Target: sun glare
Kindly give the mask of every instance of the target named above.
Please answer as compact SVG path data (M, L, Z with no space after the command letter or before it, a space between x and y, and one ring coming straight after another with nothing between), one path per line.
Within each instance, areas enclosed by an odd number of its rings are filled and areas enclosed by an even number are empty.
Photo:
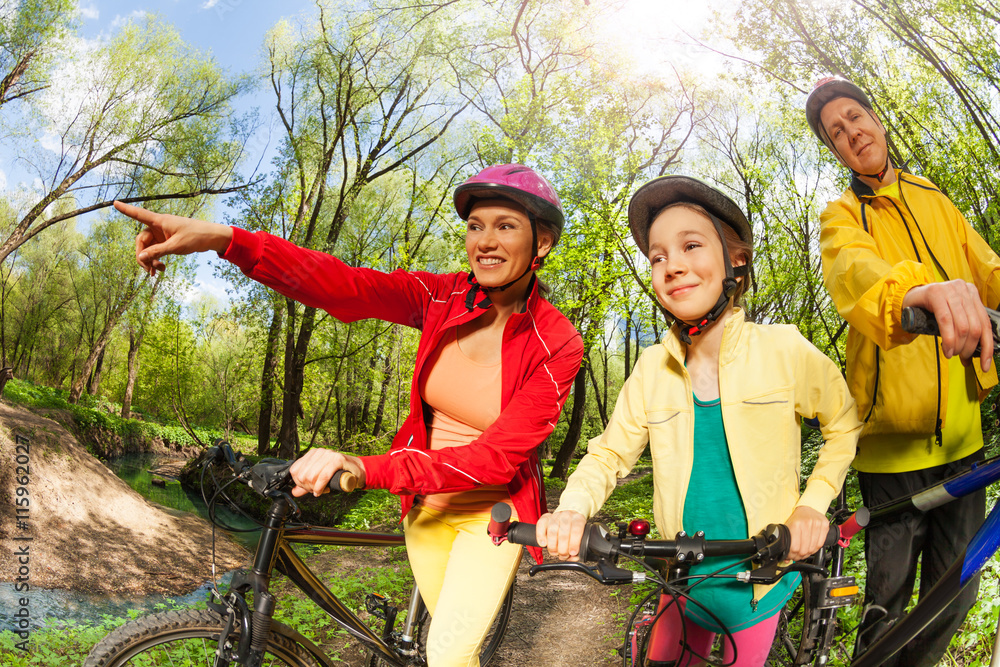
M722 0L625 0L621 8L605 20L602 32L605 39L630 55L640 73L647 72L662 72L665 67L682 71L712 74L721 68L722 58L696 43L703 40L703 33L713 10L734 6L734 2Z

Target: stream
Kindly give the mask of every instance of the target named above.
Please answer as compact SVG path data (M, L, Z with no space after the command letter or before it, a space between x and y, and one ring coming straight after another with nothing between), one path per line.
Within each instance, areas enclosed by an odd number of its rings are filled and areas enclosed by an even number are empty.
M126 616L132 609L144 614L167 606L192 604L205 599L212 584L207 580L201 587L185 595L177 596L152 595L136 598L83 593L64 590L49 590L32 587L30 593L33 629L50 626L57 622L93 622L106 615L117 617ZM168 480L164 486L155 485L150 470L163 463L165 459L152 455L141 454L126 456L107 462L108 467L132 488L154 503L182 511L195 513L207 519L208 515L206 506L200 495L186 490L176 480ZM8 612L17 608L17 599L25 594L15 592L14 583L0 582L0 630L15 630L15 620ZM249 519L217 506L215 513L225 524L238 528L249 528L255 526ZM259 531L228 533L232 538L253 551L256 545ZM232 576L232 572L221 573L219 588L225 590Z

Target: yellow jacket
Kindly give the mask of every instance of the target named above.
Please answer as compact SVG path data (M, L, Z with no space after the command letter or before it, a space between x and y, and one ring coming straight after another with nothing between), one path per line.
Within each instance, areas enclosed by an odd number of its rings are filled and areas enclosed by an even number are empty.
M771 523L784 522L796 507L804 504L824 514L841 487L853 457L860 428L854 402L837 367L790 325L757 325L745 321L743 311L739 309L724 323L719 365L719 383L723 421L736 479L746 512L749 534L755 534ZM557 510L574 510L589 518L595 514L649 444L653 467L654 491L654 518L661 535L672 537L681 530L693 459L693 396L690 376L685 367L686 349L673 328L661 343L645 350L622 388L610 422L602 434L589 442L588 452L569 479ZM804 491L800 496L801 431L799 417L818 418L826 441ZM761 598L766 589L755 589L756 600Z
M821 216L821 245L824 280L835 304L850 326L847 342L847 381L864 425L863 436L884 433L938 435L946 417L948 390L947 361L933 336L911 336L901 329L900 316L904 295L913 287L934 282L934 261L946 279L963 279L977 286L984 303L994 308L1000 301L1000 260L944 194L925 178L897 171L901 196L877 195L857 178L838 200L831 202ZM998 382L995 369L983 376L975 363L982 395Z

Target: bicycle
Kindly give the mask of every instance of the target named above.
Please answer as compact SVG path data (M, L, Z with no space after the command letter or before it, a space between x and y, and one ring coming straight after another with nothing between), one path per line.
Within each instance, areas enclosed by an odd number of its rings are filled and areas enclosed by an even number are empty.
M579 548L580 562L544 563L530 567L529 575L553 571L571 571L584 574L605 585L655 583L656 587L638 604L627 625L628 630L620 652L625 667L644 665L651 638L651 630L657 619L684 598L696 604L686 593L703 578L689 575L691 566L709 557L730 556L746 556L743 562L754 562L758 567L734 573L718 571L706 576L732 578L747 584L772 584L791 572L825 575L823 567L802 561L783 565L790 546L790 533L784 525L772 524L759 534L744 540L706 540L701 531L692 536L680 531L673 540L647 540L650 527L648 520L635 520L619 524L616 536L600 523L588 524ZM494 505L489 532L496 544L506 540L517 544L536 546L535 525L510 521L510 508L503 504ZM843 576L835 580L827 579L817 591L823 592L824 607L835 608L850 605L856 600L859 591L851 576ZM867 522L867 513L863 510L845 517L842 523L831 528L826 541L826 547L847 543ZM618 560L623 557L640 566L638 571L618 567ZM695 658L719 664L714 658L694 654ZM723 631L723 641L733 642L731 633ZM685 652L677 660L677 664L687 664ZM657 568L649 559L655 559L666 566ZM684 651L694 653L685 646Z
M841 652L852 667L866 667L880 664L897 652L953 601L967 584L974 580L982 566L1000 547L1000 501L994 507L966 550L934 588L907 614L897 621L882 637L863 652L858 651L859 642L857 636L851 647ZM803 577L802 595L782 612L785 616L779 623L780 642L789 660L779 662L784 665L825 665L835 644L844 644L855 629L839 630L836 610L822 609L808 586L823 581L823 575L814 573ZM965 495L987 487L1000 479L1000 456L977 463L930 487L880 506L869 508L869 526L912 512L925 512ZM904 330L915 334L940 335L932 314L923 309L904 308L901 320ZM844 560L844 546L837 544L822 550L816 556L820 563L830 563L827 576L833 578L841 576ZM995 346L1000 354L1000 312L986 309L991 322ZM787 631L793 617L801 619L802 637L797 643ZM999 625L990 666L1000 667L1000 627ZM847 510L842 492L833 516L841 515ZM879 608L875 608L874 613L885 613Z
M428 616L416 585L412 591L401 630L394 630L399 610L376 592L367 595L366 609L385 624L378 634L347 607L314 575L292 548L294 544L375 547L404 546L402 533L357 532L293 524L290 519L300 511L289 492L293 485L288 472L292 462L266 458L253 466L227 444L218 442L208 450L205 466L227 464L236 475L230 482L238 481L271 500L250 570L237 571L226 595L216 594L205 610L168 611L136 619L111 632L92 649L83 667L122 667L126 665L200 665L257 667L261 665L287 665L291 667L330 667L339 663L295 629L272 619L277 603L269 588L274 571L284 575L370 653L367 666L415 667L427 664L423 652ZM512 586L482 647L479 664L486 665L495 653L506 631L513 599ZM349 473L340 470L330 484L331 491L353 491L357 480ZM213 497L210 506L218 499L223 487Z

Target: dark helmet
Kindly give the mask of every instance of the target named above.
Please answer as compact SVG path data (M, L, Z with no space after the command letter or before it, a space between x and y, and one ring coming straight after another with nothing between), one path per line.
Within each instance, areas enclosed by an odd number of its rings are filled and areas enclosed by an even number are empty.
M680 175L669 175L654 179L641 186L632 197L628 209L628 218L633 238L644 255L648 255L649 245L648 237L651 224L658 213L668 205L683 202L698 204L735 231L740 239L752 246L753 241L751 227L742 210L727 196L715 188L696 178Z
M546 227L558 233L562 231L564 224L564 215L559 198L551 184L544 178L526 166L518 164L505 164L488 167L458 186L454 193L454 202L457 213L463 220L467 219L476 200L498 198L511 200L523 206L536 220L546 223Z
M805 106L808 124L816 136L825 143L829 143L829 138L821 124L820 117L823 108L832 100L842 97L847 97L855 100L871 112L873 108L870 100L866 93L856 85L840 76L830 76L818 80L807 98Z
M680 175L670 175L657 178L641 186L632 197L628 209L629 223L634 240L644 255L649 256L649 230L656 217L665 207L679 203L687 203L699 205L707 212L721 240L726 270L726 274L717 303L699 322L692 323L684 322L670 314L680 325L680 338L690 344L690 336L699 334L721 316L740 285L735 277L746 277L750 275L750 265L733 267L723 229L723 224L734 230L738 237L752 248L753 242L752 229L742 209L721 191L696 178Z

